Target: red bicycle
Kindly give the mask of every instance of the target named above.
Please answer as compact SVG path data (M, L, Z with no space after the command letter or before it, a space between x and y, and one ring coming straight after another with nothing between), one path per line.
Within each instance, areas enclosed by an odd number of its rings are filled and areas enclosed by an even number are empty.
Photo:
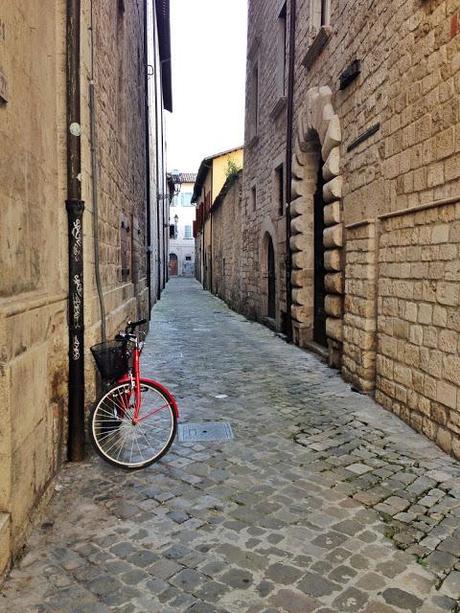
M127 469L139 469L147 467L160 459L170 448L176 435L179 412L175 398L166 387L155 381L142 377L140 371L140 357L144 344L140 337L142 333L135 333L136 328L146 323L146 319L135 322L128 321L124 333L117 334L114 340L94 345L91 350L103 380L110 382L110 386L91 410L89 418L89 430L91 440L97 453L110 464Z

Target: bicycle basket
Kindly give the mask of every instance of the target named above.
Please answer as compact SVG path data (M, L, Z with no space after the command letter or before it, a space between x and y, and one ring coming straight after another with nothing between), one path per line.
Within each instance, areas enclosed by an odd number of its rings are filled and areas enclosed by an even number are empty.
M106 380L114 380L127 373L129 366L129 354L126 348L126 342L117 340L114 340L94 345L90 348L102 378Z

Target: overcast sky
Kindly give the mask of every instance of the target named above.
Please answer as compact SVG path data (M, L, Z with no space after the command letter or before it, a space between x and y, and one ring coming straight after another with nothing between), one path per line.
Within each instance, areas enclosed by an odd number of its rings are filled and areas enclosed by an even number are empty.
M243 144L244 130L244 100L246 53L247 0L171 0L172 68L173 96L173 114L167 114L168 170L176 169L182 172L196 172L202 159L217 152Z

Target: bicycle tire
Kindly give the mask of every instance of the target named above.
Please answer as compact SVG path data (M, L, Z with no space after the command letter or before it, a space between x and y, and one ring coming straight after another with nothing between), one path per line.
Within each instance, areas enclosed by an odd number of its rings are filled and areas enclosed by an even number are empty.
M139 443L140 438L135 434L134 429L139 427L138 434L148 440L145 430L140 429L140 425L133 425L129 416L120 414L131 408L123 406L121 401L116 400L124 394L133 394L129 383L116 383L109 388L92 408L89 415L89 434L92 445L98 455L111 465L127 470L138 470L149 466L158 461L167 453L175 439L177 431L177 416L174 404L163 387L150 380L141 379L141 387L143 394L147 390L154 391L158 398L163 399L164 403L162 407L153 410L154 414L166 419L166 429L164 441L159 445L159 450L144 460L133 461L134 436L141 456L142 452ZM131 454L131 461L127 460L120 450L122 449L125 442L129 444L128 435L132 437ZM143 405L141 405L140 414L141 419L149 419L142 412ZM117 437L122 440L117 448Z

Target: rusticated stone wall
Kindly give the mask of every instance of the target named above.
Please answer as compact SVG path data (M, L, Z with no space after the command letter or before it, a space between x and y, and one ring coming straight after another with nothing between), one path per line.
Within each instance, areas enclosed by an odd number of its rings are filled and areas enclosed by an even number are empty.
M408 376L403 363L403 343L411 345L422 335L422 344L419 352L430 362L423 367L437 372L436 356L445 349L426 346L436 327L438 341L454 349L452 325L437 318L437 323L404 322L404 315L386 315L394 303L392 296L383 297L379 267L399 290L408 286L407 270L426 268L425 259L383 263L378 239L387 235L385 216L444 199L460 197L460 7L458 0L348 0L326 3L331 8L322 28L318 28L310 12L316 1L297 0L294 73L292 191L290 234L293 336L297 344L310 347L315 334L314 199L318 186L317 168L322 168L324 212L325 280L329 363L342 366L344 375L356 388L375 393L378 399L394 406L404 419L454 453L459 437L449 416L434 407L442 396L453 405L453 381L446 378L447 367L460 352L460 347L442 359L442 373L436 383L436 398L421 395L419 376ZM277 68L283 1L249 0L245 158L243 201L247 211L241 255L243 288L255 313L264 312L262 234L270 227L278 247L277 261L280 274L278 312L285 308L285 224L276 209L273 190L273 170L285 157L287 146L287 64L282 89ZM399 353L391 371L405 382L386 377L380 369L390 359L385 352L396 345ZM428 316L430 304L416 291L409 308ZM422 251L442 277L440 248ZM396 257L416 257L417 245L394 245ZM440 220L431 219L437 239L445 231ZM359 68L346 84L342 79L353 65ZM292 3L286 1L286 25L290 24ZM453 233L449 235L442 251L452 250ZM329 130L335 130L333 145L325 144ZM258 196L253 210L249 207L254 186ZM419 417L429 399L430 415ZM254 112L256 94L259 102L256 122ZM289 46L289 27L285 49L287 63ZM419 396L424 398L417 410L414 403ZM427 371L422 381L431 382Z
M378 260L379 264L377 329L378 333L376 399L415 428L434 440L446 451L460 457L460 358L459 354L460 328L460 198L449 203L382 217Z
M342 373L345 379L358 389L367 392L372 391L375 387L376 335L377 274L376 257L376 223L371 221L362 221L347 227L346 232L345 298L344 311L343 356Z

